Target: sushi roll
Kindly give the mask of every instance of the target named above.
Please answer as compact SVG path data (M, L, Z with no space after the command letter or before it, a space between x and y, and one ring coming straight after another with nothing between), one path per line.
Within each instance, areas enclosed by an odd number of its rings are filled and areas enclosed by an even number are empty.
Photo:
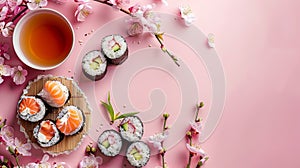
M127 117L123 119L119 126L119 130L122 137L123 138L128 141L130 142L134 142L139 140L142 138L144 131L143 124L141 120L136 116L130 116L132 117Z
M73 135L77 133L82 130L85 121L83 113L81 110L74 106L65 106L58 115L56 121L56 127L65 135Z
M119 133L114 130L106 130L99 136L98 141L98 147L102 153L106 156L110 156L112 157L117 155L120 153L122 146L122 139Z
M63 136L59 131L56 126L55 123L50 120L44 120L41 122L34 128L33 133L33 134L36 139L38 143L41 147L50 147L56 144L62 140Z
M31 96L23 96L22 98L21 96L20 102L19 100L17 111L18 111L18 115L21 119L32 122L37 122L43 119L46 113L46 109L44 104L42 100L38 98Z
M101 50L108 59L109 62L116 65L121 64L128 58L128 46L125 39L120 35L114 34L115 35L110 35L103 38L102 41L101 46Z
M148 145L141 141L137 141L137 142L132 143L128 148L126 152L126 157L128 161L132 166L137 167L141 167L145 166L148 162L150 158L150 150L148 146Z
M54 81L48 80L50 81L46 81L42 90L38 95L39 96L49 105L53 107L61 107L65 104L69 97L69 91L67 87L60 82L58 81Z
M99 80L103 78L105 76L107 67L107 61L103 54L99 51L98 50L94 50L89 52L83 57L82 64L82 68L84 75L88 78L92 80Z

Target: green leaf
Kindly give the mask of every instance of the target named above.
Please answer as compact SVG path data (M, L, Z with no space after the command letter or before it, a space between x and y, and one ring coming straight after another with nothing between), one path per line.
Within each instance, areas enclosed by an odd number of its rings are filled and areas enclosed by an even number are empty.
M113 122L115 119L114 111L112 105L110 103L108 104L102 101L101 102L104 107L105 107L108 112L110 116L111 121Z
M116 119L120 119L133 116L139 113L140 112L133 112L129 113L126 113L116 117Z

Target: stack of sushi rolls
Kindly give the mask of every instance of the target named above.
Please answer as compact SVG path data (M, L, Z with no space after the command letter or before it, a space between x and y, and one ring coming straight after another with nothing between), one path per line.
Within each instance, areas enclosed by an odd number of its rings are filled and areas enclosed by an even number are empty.
M119 130L121 135L123 139L127 140L129 142L133 142L138 141L142 138L144 131L144 127L142 122L140 118L136 116L130 116L132 117L127 117L123 119L119 126Z
M120 122L119 126L119 132L112 130L107 130L102 133L99 137L97 143L98 143L98 147L103 155L111 157L116 156L121 153L122 145L126 145L126 149L125 154L128 161L132 166L137 167L141 167L145 166L148 162L150 158L150 149L147 144L141 141L144 131L143 124L140 118L136 116L130 116L125 118Z
M109 62L116 65L122 64L128 57L128 46L126 42L125 38L120 35L116 34L111 35L106 36L102 39L101 46L101 50L106 57L107 57Z
M34 128L33 133L33 134L36 139L38 143L41 147L50 147L56 144L62 140L63 138L63 136L59 131L56 126L54 122L50 120L44 120L41 122Z
M119 154L122 148L122 139L120 135L117 131L113 130L106 130L99 136L98 141L98 147L102 153L106 156L110 156L111 157L115 156Z
M45 105L42 100L33 96L22 96L18 103L17 112L18 115L21 119L32 122L37 122L43 119L46 113L46 109Z
M98 50L94 50L89 52L83 57L82 64L82 69L85 76L90 79L96 81L101 79L105 76L107 68L107 61L102 52Z
M69 92L68 88L59 81L53 81L49 80L47 81L46 81L40 93L38 93L38 97L39 95L46 103L52 107L57 107L55 108L61 107L66 103L69 97Z
M56 126L59 130L61 132L65 135L69 136L70 135L74 135L82 130L85 120L83 113L80 109L75 106L67 106L63 108L58 115L56 121Z
M148 162L150 158L150 150L147 144L141 141L139 141L131 143L127 149L126 153L126 157L128 161L132 166L137 167L141 167L145 166Z

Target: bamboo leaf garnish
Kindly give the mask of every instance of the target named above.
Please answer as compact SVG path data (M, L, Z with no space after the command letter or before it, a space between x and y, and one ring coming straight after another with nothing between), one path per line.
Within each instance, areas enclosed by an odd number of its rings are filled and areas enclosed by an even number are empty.
M110 92L108 92L108 95L107 102L101 101L101 103L105 108L108 112L110 117L111 124L113 124L115 120L121 119L126 117L133 116L139 113L140 112L136 112L126 113L120 115L120 112L119 112L115 114L115 112L111 103Z
M117 118L115 119L120 119L133 116L139 113L140 112L130 112L132 113L127 113L117 116Z

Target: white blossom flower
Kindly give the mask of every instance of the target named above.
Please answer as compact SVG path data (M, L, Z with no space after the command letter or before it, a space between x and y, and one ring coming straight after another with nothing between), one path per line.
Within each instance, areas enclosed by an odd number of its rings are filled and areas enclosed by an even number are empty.
M184 6L182 5L179 7L181 18L184 19L184 22L186 26L190 26L192 23L193 22L197 19L196 18L190 7L191 6Z

